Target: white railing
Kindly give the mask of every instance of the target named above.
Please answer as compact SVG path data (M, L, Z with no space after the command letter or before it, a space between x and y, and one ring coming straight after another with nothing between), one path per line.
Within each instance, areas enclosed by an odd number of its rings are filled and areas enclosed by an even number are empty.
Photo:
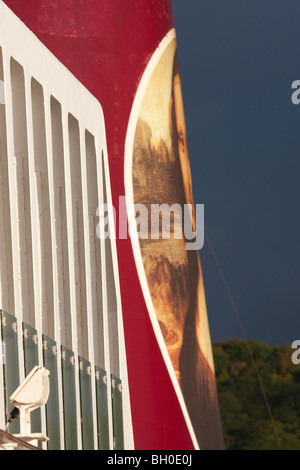
M109 441L110 448L114 447L111 375L120 378L122 382L123 413L125 448L132 448L133 444L129 399L116 249L114 241L96 235L96 208L111 199L104 116L100 104L41 43L0 0L0 159L1 163L0 190L0 308L17 319L19 382L25 378L24 337L24 323L37 330L38 362L43 363L43 336L52 338L56 344L61 448L66 446L61 348L65 347L74 352L77 435L77 448L83 448L79 357L86 358L93 372L97 366L107 373ZM93 423L93 447L99 448L95 373L91 373L91 392ZM5 367L0 367L0 429L5 427ZM47 417L44 407L41 414L42 433L46 434ZM120 338L115 352L110 344L109 337Z

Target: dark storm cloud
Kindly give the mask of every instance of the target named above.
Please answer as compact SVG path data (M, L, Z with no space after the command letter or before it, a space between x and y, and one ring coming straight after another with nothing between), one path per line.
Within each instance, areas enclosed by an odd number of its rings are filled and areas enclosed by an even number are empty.
M300 208L299 180L300 166L300 106L292 104L292 82L300 79L300 56L298 48L300 40L300 3L295 1L246 0L242 1L203 0L173 0L173 6L179 51L195 202L205 204L205 227L217 254L249 338L264 340L272 344L290 343L300 335L300 252L299 248L300 230L299 216ZM206 245L201 252L211 330L213 341L242 336L233 311L212 258Z

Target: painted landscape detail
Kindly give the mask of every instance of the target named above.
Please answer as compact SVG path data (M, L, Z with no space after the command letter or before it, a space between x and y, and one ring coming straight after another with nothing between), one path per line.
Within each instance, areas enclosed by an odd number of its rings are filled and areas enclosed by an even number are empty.
M153 238L153 233L141 233L142 227L140 223L139 242L145 272L157 319L196 434L200 448L222 448L223 442L219 414L216 386L201 267L198 251L186 250L184 235L179 239L172 236L172 230L184 234L182 222L173 217L171 225L171 239L164 239L161 224L157 240ZM150 213L152 204L181 204L183 214L183 204L193 204L192 188L180 78L179 72L176 39L173 39L167 46L161 56L148 83L139 111L134 140L132 173L134 204L144 204ZM195 214L194 209L190 215L193 228L195 230Z

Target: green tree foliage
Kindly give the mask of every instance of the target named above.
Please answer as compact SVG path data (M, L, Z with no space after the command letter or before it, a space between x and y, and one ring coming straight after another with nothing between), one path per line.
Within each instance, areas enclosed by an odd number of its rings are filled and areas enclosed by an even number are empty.
M259 341L249 341L248 343L254 357L260 377L264 387L273 418L273 422L271 421L252 358L246 343L240 340L232 340L214 344L213 349L220 407L226 449L231 450L275 450L280 448L284 450L300 450L300 365L294 365L291 360L292 351L291 346L273 347Z

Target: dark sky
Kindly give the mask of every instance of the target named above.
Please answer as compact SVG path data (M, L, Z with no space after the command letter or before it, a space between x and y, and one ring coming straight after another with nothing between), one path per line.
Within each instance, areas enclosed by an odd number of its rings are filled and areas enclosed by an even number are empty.
M248 338L262 340L274 345L289 344L300 337L300 189L300 105L294 105L291 100L293 80L300 80L300 0L172 0L178 43L195 203L205 204L205 230L215 250L238 310ZM234 312L207 244L200 252L203 268L210 327L213 342L242 336Z

